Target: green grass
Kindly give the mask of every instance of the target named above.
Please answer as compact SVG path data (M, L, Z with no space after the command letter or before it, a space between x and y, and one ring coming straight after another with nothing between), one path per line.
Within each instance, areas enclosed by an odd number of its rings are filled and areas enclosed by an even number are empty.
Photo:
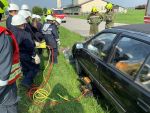
M0 22L0 26L6 27L4 26L6 26L6 22Z
M132 24L144 23L144 18L145 10L139 10L129 9L127 13L126 14L122 13L116 13L115 18L115 23L119 23ZM75 16L70 16L74 18L86 19L87 17L87 15L81 15L77 16L73 15Z
M73 101L58 105L54 106L47 105L45 104L51 100L47 99L48 100L44 101L43 105L39 106L34 105L32 101L30 101L26 94L27 91L23 88L24 87L19 86L19 96L21 97L21 101L19 103L19 107L20 113L109 113L108 110L103 110L102 107L103 106L107 107L103 101L101 100L98 101L94 98L86 98L84 97L78 102ZM58 65L54 65L54 67L52 72L51 77L48 84L50 85L51 89L51 91L49 91L49 98L57 100L61 102L65 101L57 95L59 94L66 98L71 99L75 98L81 95L79 88L80 83L79 82L77 79L78 76L77 75L73 67L64 57L63 53L61 51L59 56L59 58L58 56L59 61ZM70 31L62 27L60 29L61 50L63 48L71 48L74 43L83 40L83 37ZM45 49L42 60L44 64L43 67L46 66L48 58L47 53L47 52ZM43 79L41 73L40 75L36 77L36 83L39 84L41 83ZM46 90L48 91L49 90L45 87Z
M145 10L128 10L127 14L122 14L120 13L116 14L116 18L115 22L117 23L121 23L132 24L144 23L144 18Z

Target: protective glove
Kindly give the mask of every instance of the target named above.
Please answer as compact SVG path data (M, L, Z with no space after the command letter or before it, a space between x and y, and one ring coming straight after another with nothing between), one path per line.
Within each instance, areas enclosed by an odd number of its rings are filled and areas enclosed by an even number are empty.
M40 64L41 61L40 60L39 56L37 54L33 57L32 56L33 60L34 58L35 64Z
M59 39L56 40L58 45L60 46L61 44Z
M40 43L36 41L35 42L36 47L40 46Z

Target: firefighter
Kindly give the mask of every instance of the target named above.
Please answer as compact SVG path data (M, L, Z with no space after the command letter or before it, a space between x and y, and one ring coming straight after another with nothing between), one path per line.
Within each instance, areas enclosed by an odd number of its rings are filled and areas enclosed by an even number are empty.
M51 9L47 9L47 11L45 15L45 23L47 21L46 18L48 15L52 15L52 10Z
M98 29L99 24L102 22L103 18L103 17L98 11L96 7L93 7L90 14L89 15L87 19L89 24L90 24L90 33L89 31L90 36L92 36L98 33L99 30Z
M54 54L53 52L54 56L54 64L57 64L58 62L57 58L58 54L57 39L59 38L58 33L56 27L55 23L54 25L55 18L53 16L49 15L46 17L47 22L43 25L42 31L44 35L45 39L46 42L49 47L49 48L54 50Z
M0 3L0 21L2 18L2 16L5 12L6 7L7 8L9 4L7 0L1 0Z
M31 14L29 6L25 4L24 3L21 7L21 10L27 11L29 14L31 18Z
M56 28L59 36L60 33L59 28L59 27L62 22L63 21L59 18L56 18L55 21ZM60 47L60 39L58 37L57 42L57 43Z
M106 11L104 15L104 19L106 22L105 29L108 29L114 26L114 20L115 16L113 10L113 5L110 3L109 3L105 6L106 10Z
M52 11L53 10L49 9L47 11L47 16L50 15L52 15Z
M19 15L15 15L12 19L12 25L14 26L13 31L13 32L16 37L19 47L20 53L20 57L22 69L24 77L23 82L22 80L22 85L28 89L32 87L33 81L38 72L39 71L37 66L40 62L40 58L38 56L35 52L35 46L34 42L31 37L30 33L29 33L25 31L25 27L27 22L23 16Z
M13 16L18 14L19 9L18 5L14 4L9 4L8 11L9 11L9 15L6 21L6 27L10 30L14 29L13 28L13 26L11 24L12 18Z
M32 18L32 27L35 29L33 31L35 35L39 40L40 42L36 42L36 47L37 46L39 45L37 43L42 43L44 38L42 37L44 37L42 33L42 28L43 26L41 22L40 21L40 16L38 15L34 15L36 16ZM38 53L41 57L42 53L42 48L38 48Z
M0 62L0 113L18 113L17 106L18 100L19 100L17 96L17 92L16 81L19 77L20 79L21 71L19 55L19 50L17 42L13 34L8 30L2 27L0 27Z
M37 22L37 27L38 31L41 31L42 29L43 24L41 22L41 16L37 15L36 14Z
M41 39L38 39L41 37L37 36L36 36L35 32L36 34L37 30L32 24L30 20L31 20L30 16L28 14L28 18L26 18L27 22L25 30L29 33L31 34L32 38L35 42L36 46L40 45L39 44L40 41L41 43ZM32 16L32 20L33 19L36 18L37 20L37 17L34 13ZM34 17L35 18L33 18L33 17Z

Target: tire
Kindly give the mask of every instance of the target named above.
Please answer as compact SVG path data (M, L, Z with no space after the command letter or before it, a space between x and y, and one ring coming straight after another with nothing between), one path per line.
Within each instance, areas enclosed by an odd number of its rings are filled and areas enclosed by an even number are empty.
M78 75L81 76L82 74L82 70L81 66L78 61L79 60L75 59L75 68Z

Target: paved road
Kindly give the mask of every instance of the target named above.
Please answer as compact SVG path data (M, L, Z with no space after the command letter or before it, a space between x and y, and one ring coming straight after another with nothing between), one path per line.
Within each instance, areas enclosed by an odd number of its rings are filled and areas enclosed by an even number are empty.
M89 31L90 27L86 20L82 19L72 18L68 17L67 20L67 22L62 24L62 26L74 32L78 33L83 36L88 36L89 35ZM100 31L104 29L105 27L105 22L103 22L99 25L99 29ZM124 25L126 24L123 24L115 23L115 26Z

